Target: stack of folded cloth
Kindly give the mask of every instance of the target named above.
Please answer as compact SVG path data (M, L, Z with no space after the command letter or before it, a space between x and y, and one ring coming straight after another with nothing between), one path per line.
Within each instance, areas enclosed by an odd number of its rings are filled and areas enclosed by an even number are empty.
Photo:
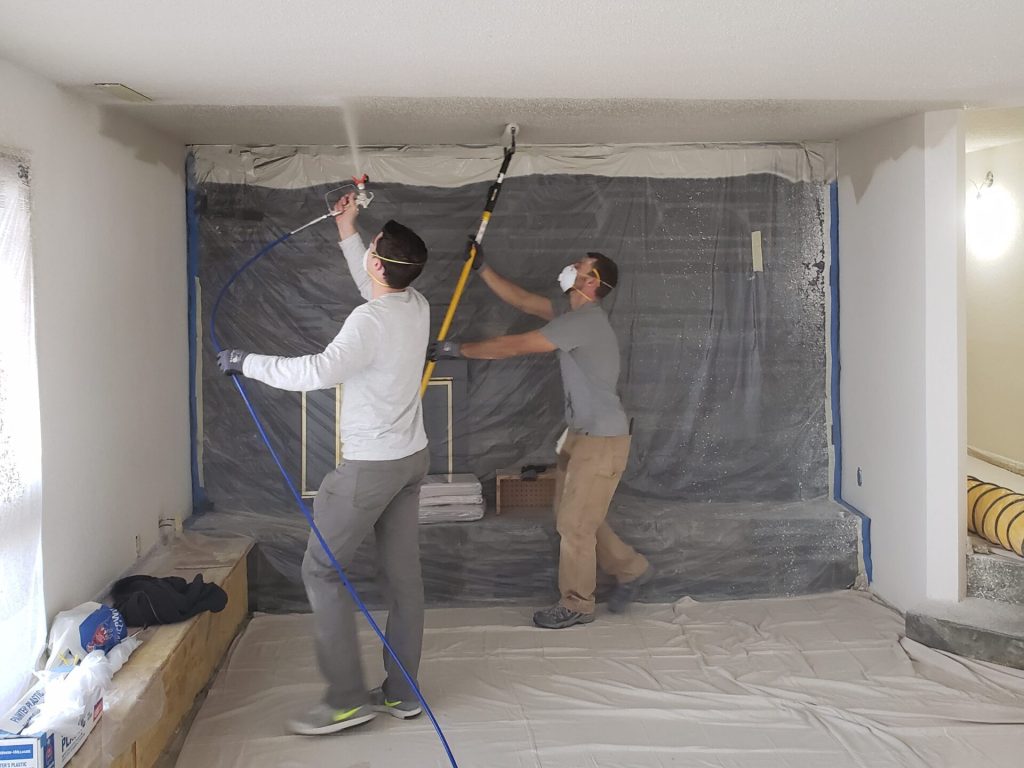
M466 521L478 520L483 517L485 509L480 481L473 474L440 474L426 476L421 487L419 513L419 523Z

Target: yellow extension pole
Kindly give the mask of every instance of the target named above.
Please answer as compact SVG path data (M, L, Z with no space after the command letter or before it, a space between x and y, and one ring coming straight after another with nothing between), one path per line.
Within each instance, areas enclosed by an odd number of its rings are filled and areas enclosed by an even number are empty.
M471 247L470 253L464 264L436 340L440 342L445 340L474 264L478 247L482 241L489 221L495 206L511 159L515 152L515 137L517 128L510 125L507 129L511 137L511 146L505 149L503 161L496 180L489 190L487 200L476 236ZM421 381L420 393L421 399L425 394L436 365L436 361L428 360Z
M459 303L470 275L477 252L477 245L474 241L471 251L470 256L465 262L455 288L437 337L437 341L442 341L446 338ZM429 360L426 365L421 382L420 394L421 398L424 396L436 365L435 361ZM485 212L485 216L489 217L489 212Z

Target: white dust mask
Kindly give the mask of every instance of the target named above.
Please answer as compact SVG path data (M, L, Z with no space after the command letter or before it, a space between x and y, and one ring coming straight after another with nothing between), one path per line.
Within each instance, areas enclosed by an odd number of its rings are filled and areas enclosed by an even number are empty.
M568 291L574 287L578 276L577 270L574 265L567 265L560 273L558 277L558 282L560 289L564 292Z

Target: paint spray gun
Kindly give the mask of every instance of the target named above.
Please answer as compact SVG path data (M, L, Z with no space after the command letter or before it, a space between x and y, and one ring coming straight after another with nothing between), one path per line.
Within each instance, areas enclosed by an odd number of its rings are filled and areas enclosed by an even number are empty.
M335 205L342 197L354 193L356 206L366 209L374 198L374 193L366 189L370 179L366 173L361 176L353 176L351 182L329 190L325 195L325 201L329 212L333 214Z
M355 194L355 206L366 209L374 199L374 193L366 188L369 181L368 175L364 174L360 177L352 177L352 181L330 190L324 196L327 212L292 231L292 235L325 220L335 218L340 212L335 210L336 203L343 197L350 194Z
M374 198L374 193L366 191L366 185L369 181L368 174L364 173L362 177L352 177L357 190L355 201L358 207L367 208Z

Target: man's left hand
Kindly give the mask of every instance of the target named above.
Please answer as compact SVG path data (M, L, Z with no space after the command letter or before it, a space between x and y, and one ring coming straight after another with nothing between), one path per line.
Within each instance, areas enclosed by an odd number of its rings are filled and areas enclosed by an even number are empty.
M428 359L435 362L439 360L450 359L462 359L461 346L458 342L446 341L433 341L428 348Z

